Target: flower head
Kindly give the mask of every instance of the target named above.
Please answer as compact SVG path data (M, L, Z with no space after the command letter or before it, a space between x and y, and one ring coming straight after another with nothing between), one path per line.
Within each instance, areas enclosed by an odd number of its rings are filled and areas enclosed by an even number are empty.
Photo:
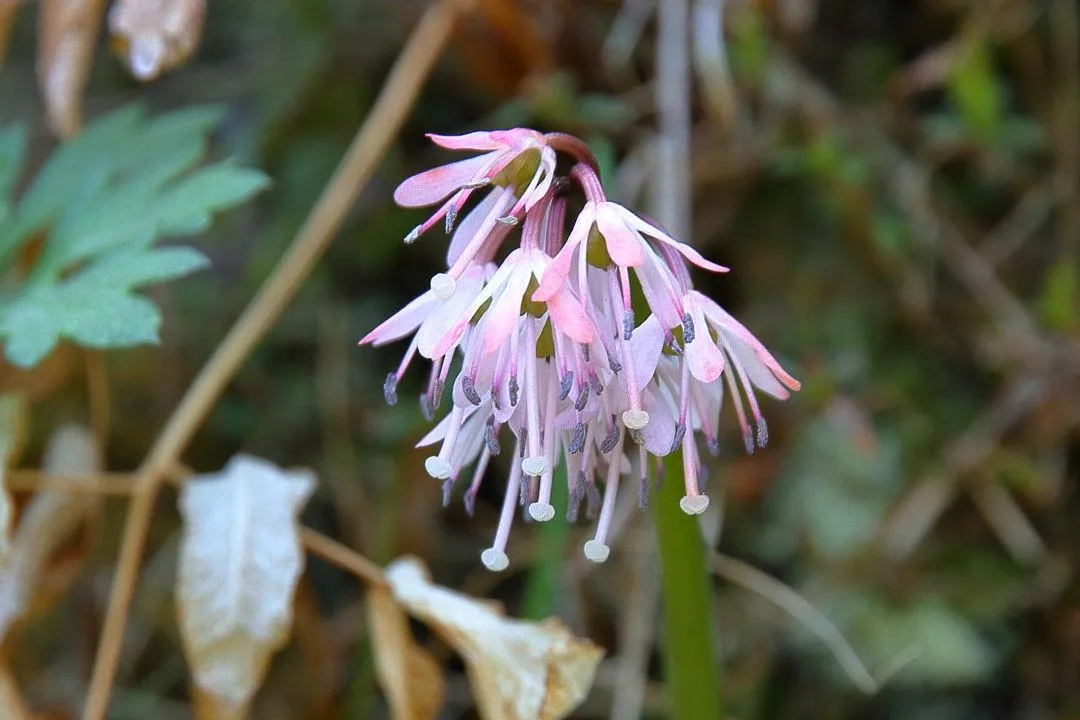
M769 432L755 394L758 390L783 400L800 385L741 323L691 285L691 265L713 272L727 271L646 219L606 199L588 150L577 139L519 129L431 138L446 148L482 151L482 155L424 172L403 182L394 195L399 204L412 207L443 203L438 212L406 238L409 242L444 217L449 231L474 190L491 185L490 191L465 216L451 238L446 271L433 276L430 289L360 340L375 345L413 336L401 365L386 378L386 400L395 402L397 385L416 353L432 361L432 372L421 401L426 414L433 416L450 384L449 411L417 447L437 447L424 463L428 474L442 481L447 503L461 475L472 468L463 498L470 513L488 465L495 456L508 457L508 483L495 539L480 558L492 571L506 568L509 532L519 505L528 521L550 522L557 512L551 500L556 466L565 462L569 499L565 517L574 521L583 507L596 522L595 535L583 546L586 557L599 563L607 558L609 537L619 485L636 470L640 505L647 503L650 459L681 450L684 468L682 509L693 516L706 510L697 437L713 452L719 451L719 421L726 388L749 453L766 444ZM585 205L567 233L567 190L575 185L584 193ZM565 152L577 161L567 178L556 181L556 152ZM510 237L519 237L517 247L500 252ZM503 454L504 438L513 450Z

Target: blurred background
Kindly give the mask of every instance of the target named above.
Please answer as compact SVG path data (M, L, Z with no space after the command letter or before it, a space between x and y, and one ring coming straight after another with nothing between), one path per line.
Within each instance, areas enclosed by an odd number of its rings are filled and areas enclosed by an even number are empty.
M609 653L579 718L662 718L657 569L650 516L626 493L610 562L593 567L580 554L589 526L518 527L511 539L511 571L492 576L477 561L494 530L504 468L492 467L474 519L456 501L446 510L414 444L427 429L416 401L424 375L416 368L404 379L397 406L386 406L381 385L405 347L356 348L359 337L425 288L443 261L446 240L436 231L409 248L400 241L425 214L394 207L390 195L400 179L448 158L422 136L519 125L578 134L596 150L611 196L647 211L655 201L664 52L691 77L690 152L680 168L693 210L689 241L733 272L696 281L754 331L804 386L787 404L763 399L773 438L766 450L744 457L733 417L726 414L723 453L709 465L710 493L723 499L704 525L713 548L786 582L839 628L874 677L896 670L872 697L810 630L775 606L778 592L729 559L718 565L717 598L728 710L734 718L1080 719L1080 496L1080 35L1076 0L669 0L689 15L690 36L678 47L659 41L656 3L649 0L477 0L414 108L403 131L313 276L228 390L184 458L196 471L215 471L240 449L287 466L310 466L321 480L303 521L382 563L407 552L424 557L444 585L501 601L517 616L558 615ZM267 172L274 186L196 241L214 266L152 294L164 309L163 345L107 354L107 467L134 470L187 386L287 246L359 126L399 49L427 3L420 0L209 0L202 43L193 61L149 85L137 85L102 40L84 98L87 119L138 99L156 111L214 102L229 108L215 151ZM276 659L253 718L362 718L387 716L375 679L358 584L314 557L299 587L293 643ZM83 692L122 525L124 504L110 499L99 522L58 560L56 572L82 571L19 640L17 671L30 698L65 719ZM171 594L178 526L174 491L160 499L121 662L113 718L187 718L187 675L176 636ZM28 388L34 404L31 464L56 423L91 419L79 352L64 346L30 376L0 365L0 385ZM0 79L0 124L23 120L31 130L34 167L56 144L43 121L35 74L35 14L16 15ZM474 717L460 662L447 658L452 683L444 718Z

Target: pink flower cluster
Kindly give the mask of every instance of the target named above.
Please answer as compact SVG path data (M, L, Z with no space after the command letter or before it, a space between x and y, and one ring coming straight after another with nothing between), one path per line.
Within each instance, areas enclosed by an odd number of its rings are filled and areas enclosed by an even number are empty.
M401 365L385 379L386 401L395 403L398 383L417 353L434 364L421 402L429 419L441 407L449 383L449 412L417 447L439 446L425 462L427 473L443 482L447 501L460 474L475 465L464 499L470 513L490 458L503 452L503 437L512 441L512 461L499 523L492 546L481 554L483 563L495 572L507 568L507 537L519 504L533 521L548 522L556 515L551 501L555 466L565 461L569 486L568 520L574 520L584 502L589 518L598 517L595 534L583 547L587 559L604 562L619 483L636 465L640 478L640 504L647 503L649 458L682 450L685 493L679 504L688 515L700 514L709 504L700 484L701 461L695 436L701 434L709 451L718 452L718 424L726 386L749 452L765 445L769 434L755 395L756 389L781 399L800 386L749 331L715 302L692 288L688 264L713 272L727 271L645 219L606 198L591 154L581 141L566 135L515 129L454 136L429 135L438 146L483 154L426 171L404 181L393 195L402 207L440 206L434 214L406 237L409 244L441 220L451 237L446 271L431 278L430 289L365 336L360 343L378 345L412 336ZM568 196L576 186L584 197L584 205L567 234ZM559 152L574 162L567 176L556 175ZM480 190L487 194L457 222L469 199ZM502 256L503 247L520 226L518 245Z

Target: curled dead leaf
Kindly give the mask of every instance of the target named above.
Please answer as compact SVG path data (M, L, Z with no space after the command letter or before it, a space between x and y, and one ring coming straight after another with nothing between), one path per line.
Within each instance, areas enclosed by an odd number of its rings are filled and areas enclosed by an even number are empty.
M9 550L9 542L13 512L12 504L6 485L7 467L18 455L24 439L24 404L18 395L0 395L0 567L4 566Z
M50 129L62 137L71 137L81 129L83 92L88 79L99 29L105 8L105 0L39 0L38 80Z
M222 472L188 479L181 488L179 502L183 523L176 594L180 628L185 651L197 688L214 698L205 698L202 707L228 708L228 717L243 717L250 702L264 679L271 656L287 642L293 621L292 601L304 563L297 516L314 489L315 481L310 472L287 472L264 460L243 454L233 457ZM200 717L222 717L221 711Z
M74 493L59 491L38 492L27 506L13 536L7 563L0 567L0 641L14 623L25 617L49 576L49 562L56 552L72 535L86 517L97 510L99 499L91 493ZM84 477L91 483L99 467L98 450L92 433L84 427L72 425L60 428L52 436L46 450L44 473L74 478Z
M134 77L145 82L186 61L195 51L201 38L205 12L205 0L119 0L109 13L110 30L114 46Z
M431 583L426 567L416 558L401 558L387 568L386 575L394 596L409 612L426 623L458 652L465 661L480 714L491 720L553 720L564 717L586 698L604 651L588 640L575 637L559 620L552 618L539 622L528 622L507 618L491 603L477 600Z
M367 611L378 679L386 694L395 720L424 720L435 717L443 705L445 690L441 670L432 656L415 642L409 627L408 618L388 589L380 586L370 586L367 595Z

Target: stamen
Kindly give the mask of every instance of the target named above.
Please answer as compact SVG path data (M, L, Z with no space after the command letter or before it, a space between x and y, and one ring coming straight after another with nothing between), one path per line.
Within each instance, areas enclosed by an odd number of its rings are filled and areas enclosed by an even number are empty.
M576 483L569 495L566 516L566 521L572 523L577 521L581 504L584 500L587 492L585 476L582 471L578 476Z
M587 433L585 423L579 422L575 428L574 432L567 445L567 451L571 454L576 454L582 452L585 446Z
M683 338L685 345L694 342L696 335L694 323L689 311L682 316L682 322Z
M452 476L444 481L442 485L443 499L443 507L445 508L449 506L452 495L453 488L457 477Z
M702 513L708 508L709 500L707 496L701 494L697 482L698 469L699 465L695 446L692 435L685 435L683 443L683 456L684 476L686 495L680 499L680 508L688 515L697 515Z
M627 341L631 340L633 331L635 326L635 315L633 309L628 309L624 312L623 321L623 340Z
M445 233L448 235L452 233L458 214L457 204L455 202L448 210L445 219Z
M649 421L649 413L642 409L633 409L622 412L622 416L623 422L628 429L633 430L640 430L647 426Z
M560 386L558 399L561 401L566 400L573 386L574 376L573 371L568 371L562 378Z
M396 404L398 399L396 390L397 388L398 378L395 372L390 372L387 376L384 382L384 397L387 404L392 406Z
M498 218L497 222L511 227L516 226L519 222L518 218L512 215L508 215L503 217Z
M430 456L425 461L425 469L432 478L443 480L449 478L453 469L449 462L438 456Z
M686 426L680 423L676 425L675 432L671 446L669 450L669 454L675 452L681 444L686 433Z
M621 436L620 430L614 420L614 416L612 416L611 422L608 428L605 438L601 444L600 449L603 454L607 454L611 452L619 441Z
M508 388L510 403L511 407L516 407L519 397L520 388L516 374L511 375L508 384Z
M588 520L594 520L597 516L600 506L601 499L599 491L594 481L589 479L586 484L586 516Z
M426 422L432 422L434 418L435 412L428 393L422 393L419 397L421 412Z
M462 391L466 398L475 406L479 406L481 403L481 399L475 387L475 379L467 375L463 375L461 379L461 385Z
M499 430L494 421L493 415L489 420L485 436L486 451L492 455L499 455L501 451L501 447L499 441Z
M422 232L423 225L418 225L410 231L405 237L403 241L405 245L410 245L414 243L420 236Z
M588 384L583 383L579 388L577 398L574 405L575 409L580 412L583 411L588 401L590 389Z
M757 418L756 417L757 429L757 444L759 448L765 448L768 443L769 437L769 432L767 423L763 415Z

